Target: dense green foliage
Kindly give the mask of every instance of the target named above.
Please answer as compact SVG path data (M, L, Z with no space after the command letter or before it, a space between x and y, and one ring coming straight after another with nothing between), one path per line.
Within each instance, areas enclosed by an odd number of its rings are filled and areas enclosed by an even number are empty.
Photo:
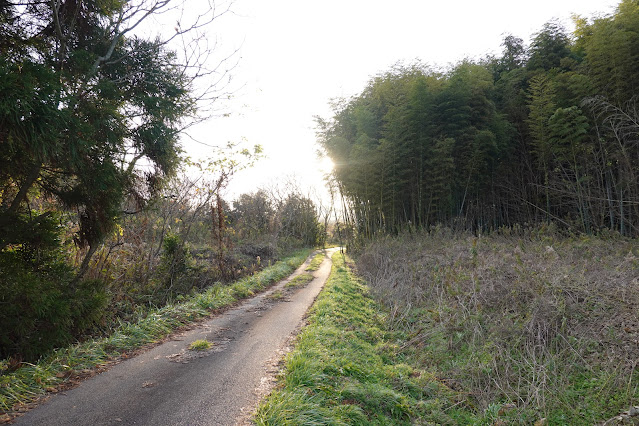
M103 284L94 280L82 281L89 262L99 243L114 229L126 198L141 206L173 172L178 160L177 134L183 118L192 112L194 101L189 95L188 78L176 63L176 56L159 40L144 40L128 34L142 16L141 6L113 0L86 1L1 2L0 83L0 252L0 320L3 324L0 340L0 357L15 355L33 359L47 349L67 343L97 323L103 314L106 298ZM74 269L67 258L70 240L75 242L84 258ZM149 167L137 167L141 160Z
M126 196L141 202L148 199L165 177L171 175L178 161L177 135L183 119L191 112L194 105L184 72L176 63L176 56L159 40L145 40L126 34L138 19L132 5L110 0L97 0L87 2L28 2L20 7L11 2L2 3L0 18L11 34L4 38L0 56L0 89L3 94L0 105L0 161L3 165L0 174L0 247L21 244L51 210L49 205L35 211L28 203L35 190L78 213L77 241L92 248L114 227ZM146 168L136 167L140 161L146 162Z
M25 359L34 359L51 348L63 346L71 342L73 338L88 330L101 318L106 306L107 299L102 283L95 280L85 280L71 286L73 271L61 258L51 258L39 261L36 266L32 260L25 259L24 252L0 252L0 324L0 359L20 353Z
M639 4L634 0L623 0L614 15L593 20L577 19L575 35L570 36L556 21L545 24L526 48L522 40L512 36L504 38L502 57L489 57L477 62L465 60L444 73L419 65L397 67L373 79L359 96L335 105L335 116L329 121L320 120L320 142L336 165L335 176L352 214L351 220L363 234L369 236L381 229L395 232L404 227L423 227L438 223L457 224L474 229L491 229L518 224L551 221L589 233L606 227L628 235L639 235L639 190L636 135L639 130L635 103L639 80Z

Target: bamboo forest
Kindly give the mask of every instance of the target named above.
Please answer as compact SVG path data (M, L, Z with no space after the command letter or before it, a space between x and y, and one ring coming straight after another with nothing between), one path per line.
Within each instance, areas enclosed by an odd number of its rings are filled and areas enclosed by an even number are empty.
M608 228L630 237L639 234L639 160L637 94L639 87L639 5L633 1L622 1L613 15L594 19L574 17L575 29L571 34L557 20L549 21L535 34L529 44L510 34L503 39L501 54L476 60L465 59L444 71L420 63L400 64L373 78L359 96L335 102L333 119L318 119L319 141L336 165L335 175L352 223L368 237L381 230L395 232L408 227L426 227L438 223L485 231L506 226L552 222L559 226L589 233Z

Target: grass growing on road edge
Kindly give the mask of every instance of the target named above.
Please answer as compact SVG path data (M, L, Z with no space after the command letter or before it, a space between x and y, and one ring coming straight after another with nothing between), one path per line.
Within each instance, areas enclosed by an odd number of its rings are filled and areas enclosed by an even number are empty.
M196 351L205 351L211 348L213 345L211 342L203 339L199 339L194 341L189 345L189 350Z
M304 271L311 272L318 270L324 259L325 259L326 255L325 251L320 251L319 253L314 256L309 265Z
M305 249L271 266L252 276L244 278L228 286L216 285L179 303L169 305L153 311L135 323L121 323L118 328L111 336L78 344L57 350L35 364L24 363L18 370L8 372L8 361L0 361L0 422L9 416L1 415L17 408L17 404L30 402L48 391L55 391L56 387L67 381L91 374L90 369L104 365L109 361L130 351L160 340L178 328L192 322L209 316L212 311L226 307L243 297L248 297L287 276L306 260L311 250Z
M413 368L408 360L399 355L400 335L387 331L383 309L369 297L367 288L349 271L341 255L337 252L333 257L333 267L330 278L310 312L308 324L298 337L294 351L288 355L278 387L261 404L254 418L258 425L341 424L411 424L416 421L440 424L455 424L451 414L457 412L459 400L456 393L442 384L435 376L425 371Z
M303 273L295 277L289 282L285 285L285 288L302 287L309 283L310 282L314 279L313 275L308 273Z

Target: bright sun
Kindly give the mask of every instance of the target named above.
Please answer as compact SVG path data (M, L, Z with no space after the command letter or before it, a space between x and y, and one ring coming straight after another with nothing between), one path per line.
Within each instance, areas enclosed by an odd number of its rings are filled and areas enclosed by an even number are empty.
M318 167L319 171L325 174L331 173L333 171L334 165L333 161L327 156L323 156L318 162Z

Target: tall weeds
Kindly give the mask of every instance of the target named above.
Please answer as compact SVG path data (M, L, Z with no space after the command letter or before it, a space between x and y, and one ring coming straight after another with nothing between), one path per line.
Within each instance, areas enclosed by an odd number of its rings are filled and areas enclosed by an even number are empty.
M426 364L439 369L442 380L468 394L468 403L478 411L488 413L505 403L515 404L518 421L526 422L545 417L548 421L592 424L634 403L639 397L635 368L639 359L639 323L636 310L639 305L639 245L635 241L614 237L561 237L551 230L506 230L487 236L455 234L445 228L431 231L377 239L363 250L357 260L358 270L370 284L373 295L388 306L393 326L406 332L409 339L403 348Z

